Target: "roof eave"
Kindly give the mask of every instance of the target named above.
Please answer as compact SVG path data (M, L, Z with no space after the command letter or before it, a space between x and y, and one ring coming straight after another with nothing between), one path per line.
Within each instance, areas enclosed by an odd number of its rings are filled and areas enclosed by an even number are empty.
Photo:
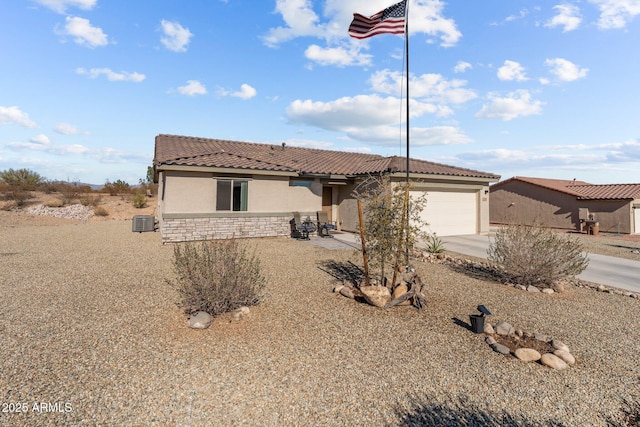
M294 171L286 171L264 170L255 169L235 168L210 167L206 166L193 166L157 164L157 172L166 171L175 171L198 172L202 172L226 174L251 174L255 175L278 176L296 177L300 175Z

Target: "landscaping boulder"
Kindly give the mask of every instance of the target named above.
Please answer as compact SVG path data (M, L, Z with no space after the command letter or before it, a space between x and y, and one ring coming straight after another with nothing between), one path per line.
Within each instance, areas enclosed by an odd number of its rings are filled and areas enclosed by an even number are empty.
M205 329L209 327L212 321L212 317L207 313L203 311L199 311L191 315L191 316L188 320L188 326L193 329Z
M528 362L532 362L540 360L541 354L537 350L530 348L517 348L514 353L517 358L523 361Z
M566 363L569 365L574 365L575 363L575 358L572 354L567 351L563 350L556 350L552 353L560 358Z
M360 290L364 296L365 300L372 305L383 308L391 299L391 294L388 288L381 286L361 286Z
M504 321L500 321L495 327L495 332L500 335L506 336L508 335L512 335L515 331L515 329L508 323Z
M553 369L560 370L566 369L570 366L558 356L550 353L546 353L541 357L540 361L542 364Z

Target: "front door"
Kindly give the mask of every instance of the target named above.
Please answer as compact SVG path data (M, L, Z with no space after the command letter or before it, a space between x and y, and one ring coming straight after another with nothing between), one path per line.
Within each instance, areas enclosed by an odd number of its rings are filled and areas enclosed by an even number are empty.
M332 216L332 203L333 199L332 194L332 187L323 186L322 193L322 211L326 212L328 217L328 221L331 223L333 221Z

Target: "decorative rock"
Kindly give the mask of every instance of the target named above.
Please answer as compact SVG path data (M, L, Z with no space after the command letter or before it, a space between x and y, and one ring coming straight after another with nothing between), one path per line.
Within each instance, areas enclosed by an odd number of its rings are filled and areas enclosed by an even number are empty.
M546 335L538 333L534 333L533 338L539 341L546 342L548 342L548 338Z
M353 290L350 287L344 286L340 289L339 293L343 296L350 299L354 299L355 298Z
M191 316L188 320L188 326L193 329L205 329L209 327L212 321L212 317L207 313L203 311L198 311Z
M535 286L531 285L530 285L525 289L529 292L534 293L539 293L540 291L540 289Z
M340 293L340 291L346 286L342 285L337 285L333 288L333 292L336 293Z
M545 294L553 294L556 292L553 289L549 288L543 288L541 292Z
M540 361L542 364L556 370L562 370L567 368L570 366L566 362L556 355L550 353L546 353L541 357Z
M505 335L510 335L514 333L515 331L513 327L508 323L504 321L501 321L496 325L495 330L497 334L507 336Z
M232 321L236 321L237 322L243 319L244 316L242 312L236 310L231 313L232 319Z
M570 351L568 346L562 342L558 340L552 340L551 343L552 347L557 350L560 350L568 352Z
M485 334L489 334L491 335L495 333L493 326L489 323L488 322L484 324L484 328L483 331Z
M392 300L396 299L400 297L408 292L408 288L407 283L403 282L394 289L392 296ZM408 300L407 300L397 305L403 306L410 305L412 301Z
M249 307L245 306L242 306L235 310L243 314L243 315L247 315L251 312L250 311Z
M569 365L574 365L575 363L575 358L572 354L567 351L561 350L556 350L552 353L561 359L566 363Z
M495 351L502 354L506 355L510 354L510 350L507 346L497 343L491 345L491 348Z
M532 362L537 361L541 359L541 354L537 350L529 348L519 348L515 350L515 356L519 359L526 362Z
M520 338L522 338L524 336L524 332L522 330L518 329L515 330L515 335Z
M514 286L516 289L523 290L527 290L527 289L524 285L517 284Z
M362 286L360 290L364 296L367 302L377 307L384 307L391 299L391 294L388 288L381 286Z
M497 343L497 341L491 336L487 336L485 339L486 344L490 345L490 346Z
M604 292L608 289L603 285L599 285L597 288L598 291L600 292Z

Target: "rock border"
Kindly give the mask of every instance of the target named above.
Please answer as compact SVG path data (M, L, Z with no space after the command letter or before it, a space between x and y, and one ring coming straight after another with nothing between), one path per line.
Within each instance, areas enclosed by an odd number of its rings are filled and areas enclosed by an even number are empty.
M550 337L544 334L529 332L515 328L505 321L500 321L494 326L488 323L484 326L485 343L495 352L508 356L512 356L524 362L537 362L542 365L557 370L563 370L568 368L576 363L576 357L572 355L568 346L561 341ZM553 352L546 352L542 354L535 349L524 347L520 347L513 350L497 341L494 335L517 337L518 339L524 337L531 338L546 343L554 349Z

